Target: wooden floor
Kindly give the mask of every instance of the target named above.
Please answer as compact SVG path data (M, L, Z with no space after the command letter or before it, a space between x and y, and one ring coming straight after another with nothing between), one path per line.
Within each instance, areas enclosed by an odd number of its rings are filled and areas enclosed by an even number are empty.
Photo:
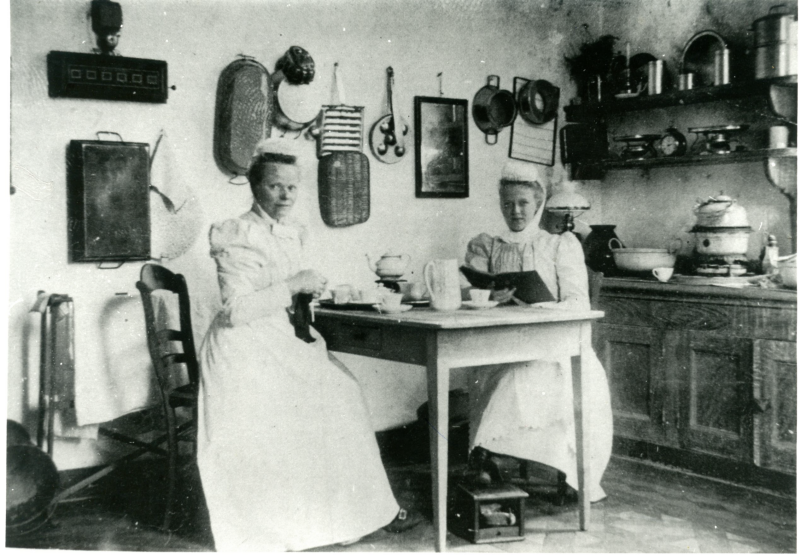
M590 532L577 532L578 520L576 504L555 505L546 486L527 500L525 541L475 546L449 533L448 548L454 551L481 552L601 552L717 553L746 552L795 553L796 549L796 501L791 498L718 481L627 458L614 457L602 481L609 498L592 507L593 521ZM87 493L93 498L58 505L49 523L38 531L20 536L7 535L7 547L48 549L155 551L213 551L213 541L196 473L189 475L177 533L168 535L153 527L159 523L161 464L152 460L149 473L112 477ZM314 550L327 552L432 551L434 535L430 519L403 535L379 531L348 547L331 546ZM430 471L423 460L390 465L386 467L398 501L430 515ZM462 464L450 469L454 480L465 470Z

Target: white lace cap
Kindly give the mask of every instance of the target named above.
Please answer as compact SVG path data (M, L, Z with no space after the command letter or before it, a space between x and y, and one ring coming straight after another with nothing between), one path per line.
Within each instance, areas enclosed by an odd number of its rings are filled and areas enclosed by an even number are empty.
M503 180L511 182L541 182L540 175L538 169L534 164L526 163L522 161L514 160L510 160L504 165L501 176Z
M256 146L253 156L254 158L267 153L291 156L297 158L300 156L297 141L292 140L285 138L268 138L260 141Z

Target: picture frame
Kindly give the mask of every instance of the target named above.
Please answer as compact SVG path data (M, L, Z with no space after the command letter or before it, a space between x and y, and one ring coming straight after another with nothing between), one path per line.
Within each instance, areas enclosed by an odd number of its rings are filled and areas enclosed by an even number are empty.
M469 196L468 151L468 103L466 99L457 99L438 97L427 97L415 96L414 101L416 193L417 198L465 198Z

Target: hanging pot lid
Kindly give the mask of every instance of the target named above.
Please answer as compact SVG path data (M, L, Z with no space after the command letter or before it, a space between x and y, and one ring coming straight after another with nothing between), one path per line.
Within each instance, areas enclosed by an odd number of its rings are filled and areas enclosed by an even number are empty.
M292 85L281 70L273 74L273 82L276 93L276 99L277 111L275 111L276 123L280 127L292 130L300 130L313 122L317 117L322 107L323 93L319 85L319 80L306 84Z

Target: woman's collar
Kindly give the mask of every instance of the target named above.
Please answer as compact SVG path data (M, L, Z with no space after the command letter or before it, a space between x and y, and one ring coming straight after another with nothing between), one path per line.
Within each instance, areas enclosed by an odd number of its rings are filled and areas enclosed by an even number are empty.
M257 215L270 229L275 236L291 238L302 238L303 227L289 217L285 217L277 220L268 214L255 200L251 211Z
M532 222L522 231L518 232L512 231L506 228L497 235L500 239L508 243L515 244L525 244L530 243L539 235L544 231Z

